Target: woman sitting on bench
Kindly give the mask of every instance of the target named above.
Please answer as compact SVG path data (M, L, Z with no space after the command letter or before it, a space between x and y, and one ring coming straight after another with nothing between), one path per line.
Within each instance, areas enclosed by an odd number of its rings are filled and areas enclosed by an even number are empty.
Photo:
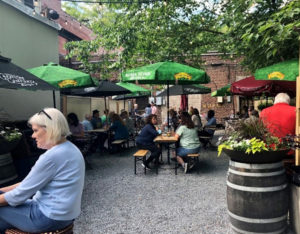
M4 233L6 229L13 228L17 228L25 232L37 233L54 231L58 229L62 229L73 223L74 219L80 215L81 200L84 182L85 169L83 156L77 147L65 138L70 132L67 121L62 113L58 110L54 108L46 108L32 116L28 122L32 127L33 133L31 137L35 139L38 148L48 150L41 155L29 173L22 182L6 187L0 188L0 233Z
M188 169L187 156L189 154L194 154L199 152L200 148L200 142L199 142L197 129L195 127L190 115L186 112L182 112L181 117L181 126L176 130L175 137L178 140L180 137L180 146L176 151L176 158L178 162L183 168L185 173L186 173Z
M146 160L145 164L142 164L142 166L148 168L148 169L152 169L153 168L149 167L149 163L155 160L155 165L158 166L159 162L159 157L161 153L161 149L154 143L154 140L159 134L155 127L157 123L157 116L152 114L150 114L146 119L146 124L141 131L141 133L137 136L136 143L138 148L141 149L145 149L150 151L151 153L150 157Z

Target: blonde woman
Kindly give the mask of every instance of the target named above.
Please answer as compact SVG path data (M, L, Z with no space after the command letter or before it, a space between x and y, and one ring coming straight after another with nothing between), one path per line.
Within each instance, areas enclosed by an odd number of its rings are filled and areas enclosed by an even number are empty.
M0 233L4 233L6 229L15 227L25 232L37 233L53 231L64 228L72 223L75 218L79 216L80 212L81 200L84 182L85 166L84 160L82 155L78 148L65 139L70 133L67 121L63 114L58 110L54 108L45 108L31 117L28 122L31 126L33 131L32 138L36 139L37 147L48 150L41 155L29 173L22 182L9 186L1 188L0 203Z

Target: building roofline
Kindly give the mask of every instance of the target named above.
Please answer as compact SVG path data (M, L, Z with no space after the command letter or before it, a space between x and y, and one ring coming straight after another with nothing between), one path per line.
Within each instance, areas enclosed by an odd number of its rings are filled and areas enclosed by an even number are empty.
M50 27L54 28L54 29L59 31L61 28L61 26L55 22L43 17L39 14L38 13L34 14L32 9L17 1L7 0L0 0L0 2L2 2L18 10L24 14L40 22L49 26Z

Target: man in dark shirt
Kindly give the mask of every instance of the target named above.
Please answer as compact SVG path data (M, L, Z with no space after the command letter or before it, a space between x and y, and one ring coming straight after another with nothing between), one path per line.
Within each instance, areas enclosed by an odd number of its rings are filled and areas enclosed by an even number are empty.
M93 127L93 129L97 129L102 127L102 122L100 117L99 116L99 112L96 108L94 111L93 109L93 116L91 120L91 123Z

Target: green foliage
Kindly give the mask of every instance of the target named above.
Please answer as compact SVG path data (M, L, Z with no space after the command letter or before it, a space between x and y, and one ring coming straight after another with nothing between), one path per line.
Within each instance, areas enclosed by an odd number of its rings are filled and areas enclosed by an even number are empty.
M257 119L248 119L250 120L240 121L233 130L223 137L222 143L218 147L218 156L220 156L223 149L227 149L239 151L243 151L248 154L254 154L258 152L267 151L275 151L290 148L282 140L277 137L273 136L269 133L267 129L264 125L261 120Z
M243 64L249 67L251 71L285 60L298 57L299 35L295 28L300 26L300 1L296 0L292 1L272 0L261 1L247 0L243 1L237 0L233 0L223 5L223 13L224 19L223 23L229 28L228 35L226 42L231 48L232 52L244 57Z
M269 102L268 103L264 102L261 102L258 106L257 108L261 111L264 109L273 105L273 103Z
M91 44L83 41L74 43L66 48L70 51L69 56L78 56L78 60L82 61L85 69L92 72L99 72L103 76L107 76L112 72L120 71L147 64L161 61L172 60L183 64L187 62L194 67L202 68L201 54L213 50L223 53L225 58L232 58L233 54L244 59L243 64L253 71L258 68L298 56L299 35L295 28L300 26L300 1L267 0L263 1L253 0L220 0L201 1L179 0L157 1L146 4L136 0L129 4L109 4L82 10L79 13L70 8L68 13L80 19L88 18L92 29L97 37ZM94 53L101 47L102 55L100 63L91 65L87 62L90 55Z
M0 140L1 138L6 140L7 141L14 141L20 139L22 137L22 133L20 133L19 129L15 128L8 127L4 127L0 126Z

